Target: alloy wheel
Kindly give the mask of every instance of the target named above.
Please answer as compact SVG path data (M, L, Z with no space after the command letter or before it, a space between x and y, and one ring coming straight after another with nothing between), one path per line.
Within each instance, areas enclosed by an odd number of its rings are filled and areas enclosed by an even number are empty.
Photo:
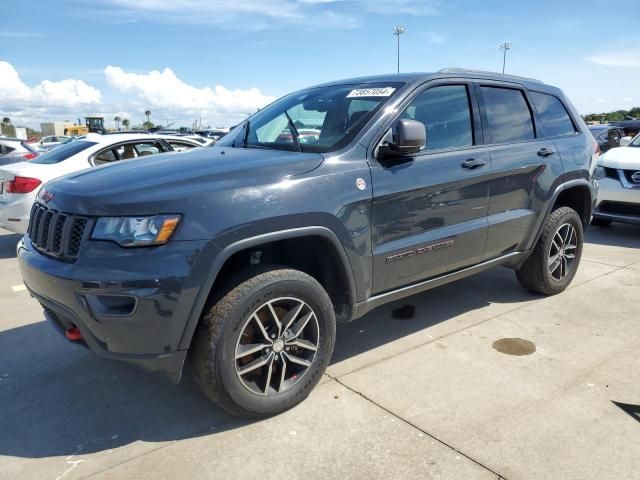
M553 237L548 258L548 269L549 273L554 280L559 281L566 277L570 273L576 258L577 246L577 233L575 227L569 223L565 223L560 226Z
M312 364L319 346L320 333L318 321L315 312L307 303L297 298L284 297L268 301L253 312L244 323L235 348L235 367L237 376L244 387L256 394L268 396L279 394L293 387L307 372Z

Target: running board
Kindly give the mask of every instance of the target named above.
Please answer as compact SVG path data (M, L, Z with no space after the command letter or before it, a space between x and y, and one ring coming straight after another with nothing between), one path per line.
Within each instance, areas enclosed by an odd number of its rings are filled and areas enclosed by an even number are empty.
M500 265L507 265L512 266L517 265L529 255L529 251L523 252L513 252L503 256L460 270L394 290L376 295L363 302L356 304L353 308L353 313L350 320L354 320L363 316L372 310L384 304L423 292L454 281L464 278Z

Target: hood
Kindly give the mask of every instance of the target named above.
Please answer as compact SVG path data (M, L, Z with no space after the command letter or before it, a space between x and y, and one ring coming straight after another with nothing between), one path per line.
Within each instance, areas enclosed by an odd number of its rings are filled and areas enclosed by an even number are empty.
M627 146L623 147L619 147L611 149L599 157L598 164L605 167L628 170L640 170L640 147L630 147Z
M162 210L167 212L177 210L176 203L182 200L192 202L199 197L210 196L213 192L269 184L313 170L322 163L323 157L319 154L243 148L212 147L208 148L198 148L185 152L154 155L146 158L123 161L71 174L48 183L43 188L54 194L56 208L87 215L120 214L138 214Z

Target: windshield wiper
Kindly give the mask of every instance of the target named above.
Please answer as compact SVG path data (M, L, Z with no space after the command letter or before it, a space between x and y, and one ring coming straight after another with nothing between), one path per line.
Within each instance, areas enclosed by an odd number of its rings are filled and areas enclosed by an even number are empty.
M289 128L291 131L293 140L295 145L299 152L302 152L302 150L299 139L299 134L297 128L296 128L294 123L287 111L285 109L284 114L288 121Z

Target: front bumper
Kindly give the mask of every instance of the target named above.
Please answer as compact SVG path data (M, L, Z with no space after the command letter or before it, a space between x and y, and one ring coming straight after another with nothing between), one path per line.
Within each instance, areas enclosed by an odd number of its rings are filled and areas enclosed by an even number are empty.
M599 180L599 187L596 205L593 215L595 218L625 223L636 224L640 224L640 186L624 186L619 179L607 177Z
M205 242L201 241L172 242L161 247L125 249L110 242L89 241L83 247L82 256L71 264L38 253L26 236L18 245L18 260L24 282L30 293L45 307L45 316L60 332L75 327L80 330L84 344L96 353L104 357L131 362L153 371L161 371L175 382L179 381L186 352L178 348L188 317L184 314L192 304L193 289L186 286L194 263Z

